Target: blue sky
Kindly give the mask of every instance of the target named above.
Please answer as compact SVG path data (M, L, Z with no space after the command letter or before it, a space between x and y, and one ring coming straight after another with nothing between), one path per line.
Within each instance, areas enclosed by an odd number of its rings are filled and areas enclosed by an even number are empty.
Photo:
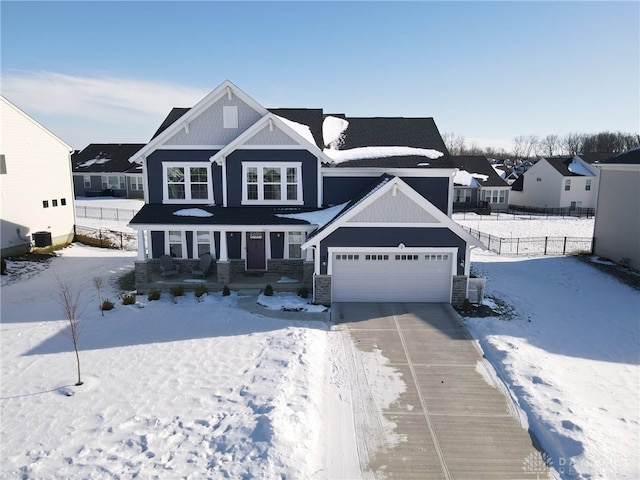
M610 131L639 132L640 124L640 2L222 2L1 2L2 94L77 149L98 142L146 142L172 106L191 106L227 78L266 107L318 107L352 116L433 116L441 132L454 132L482 145L509 146L516 135Z

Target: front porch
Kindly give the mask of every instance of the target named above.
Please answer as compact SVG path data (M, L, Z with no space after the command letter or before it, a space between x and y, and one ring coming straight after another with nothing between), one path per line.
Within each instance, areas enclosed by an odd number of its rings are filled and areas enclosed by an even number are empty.
M232 291L263 289L270 284L274 291L296 292L303 287L311 294L314 262L295 260L269 259L266 271L251 271L245 270L245 260L232 260L225 262L214 262L205 278L192 276L191 269L199 264L197 260L173 259L178 268L179 273L165 278L161 275L160 266L158 259L151 259L146 261L139 261L135 262L136 287L138 294L146 294L153 288L168 292L172 287L181 286L187 291L193 290L195 286L201 284L205 285L210 292L222 291L225 285Z

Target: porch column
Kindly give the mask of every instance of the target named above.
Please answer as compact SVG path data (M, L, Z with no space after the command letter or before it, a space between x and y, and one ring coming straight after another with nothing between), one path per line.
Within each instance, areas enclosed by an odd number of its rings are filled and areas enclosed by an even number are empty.
M222 262L229 262L228 253L226 231L221 231L220 234L219 257L219 261Z
M139 229L137 232L137 261L144 261L147 259L146 250L144 231Z

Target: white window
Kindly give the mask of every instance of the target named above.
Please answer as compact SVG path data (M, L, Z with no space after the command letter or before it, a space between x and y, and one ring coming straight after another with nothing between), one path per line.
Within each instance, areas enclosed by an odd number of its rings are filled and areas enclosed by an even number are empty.
M384 261L389 260L389 255L383 255L377 254L379 255L374 254L372 255L365 255L365 260L372 261Z
M180 231L168 231L167 254L174 258L183 258L183 255L187 252L184 244L184 232Z
M213 240L213 236L212 232L208 231L197 231L195 237L196 242L196 246L195 250L197 253L197 258L199 258L203 255L208 253L214 256Z
M302 205L301 163L281 164L255 164L243 163L243 204L262 202L267 203L289 204Z
M336 260L347 260L355 261L359 260L359 255L357 254L337 254L336 256Z
M238 129L238 106L223 106L223 128L228 129Z
M483 199L491 203L505 203L505 190L483 190Z
M297 259L302 258L301 244L303 243L303 232L288 232L287 236L288 252L288 259Z
M124 190L126 187L125 181L125 177L120 175L103 175L102 178L102 190L111 189L115 189Z
M88 175L83 175L83 184L85 189L91 188L91 177Z
M590 191L591 189L591 179L586 179L585 189L586 191Z
M165 163L163 171L164 177L164 200L168 203L184 203L188 202L203 203L213 203L213 193L212 182L209 163L192 164L188 165L173 163Z
M570 179L566 179L565 181L564 190L566 191L570 191L571 187L571 181Z
M131 190L135 190L142 191L143 189L143 178L141 177L131 177Z

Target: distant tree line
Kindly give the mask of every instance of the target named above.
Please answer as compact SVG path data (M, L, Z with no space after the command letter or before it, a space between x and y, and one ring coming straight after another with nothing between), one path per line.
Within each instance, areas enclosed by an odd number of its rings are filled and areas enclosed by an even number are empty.
M465 137L454 133L445 133L443 137L445 144L452 155L485 155L491 158L513 158L518 159L565 155L574 155L592 153L609 153L614 154L624 152L640 146L640 134L619 132L601 132L596 134L574 133L569 133L563 136L555 135L548 135L541 137L534 135L523 135L514 137L512 151L507 151L503 148L479 147L474 143L468 146Z

